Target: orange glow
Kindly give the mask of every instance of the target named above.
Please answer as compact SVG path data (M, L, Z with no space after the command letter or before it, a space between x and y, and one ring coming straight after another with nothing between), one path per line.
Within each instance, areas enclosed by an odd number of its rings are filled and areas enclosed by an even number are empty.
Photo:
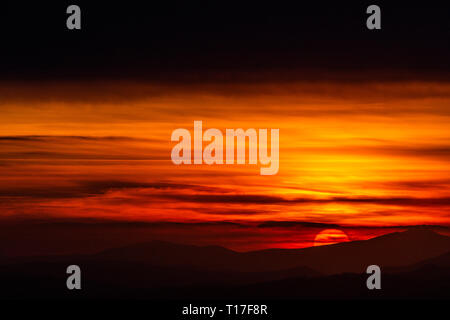
M317 234L314 241L314 246L318 246L327 245L343 242L348 242L349 240L348 236L342 231L341 230L333 229L326 229Z
M406 83L342 84L324 83L268 84L248 84L172 87L158 87L153 85L130 83L70 85L47 84L36 87L2 84L0 94L3 98L0 122L0 209L3 217L44 217L99 218L129 221L175 221L188 222L221 221L242 221L252 223L264 221L300 221L353 227L401 226L419 224L449 225L450 173L450 83ZM223 132L226 128L280 128L280 161L278 175L261 177L258 165L175 165L170 161L171 149L176 144L170 141L172 131L178 128L192 130L193 120L203 120L204 129L217 128Z

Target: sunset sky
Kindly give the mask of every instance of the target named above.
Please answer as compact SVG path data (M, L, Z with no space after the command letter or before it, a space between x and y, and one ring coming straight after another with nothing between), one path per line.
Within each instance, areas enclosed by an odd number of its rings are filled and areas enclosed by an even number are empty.
M258 21L261 29L250 27L243 19L235 24L244 28L224 29L213 43L204 41L210 34L198 25L178 33L182 20L155 40L149 36L139 50L129 49L139 38L134 34L129 41L124 31L109 35L108 29L92 23L97 31L84 34L88 41L77 37L55 45L51 40L55 34L47 35L38 55L19 60L26 50L21 50L17 59L13 50L3 54L11 60L4 71L0 85L0 217L2 221L15 221L92 219L96 221L159 223L192 224L184 241L220 244L241 250L269 247L299 247L313 245L315 235L323 229L344 229L351 240L363 239L407 226L422 225L450 226L450 83L448 79L448 63L438 62L446 54L441 50L434 59L414 46L437 46L417 28L419 43L412 33L395 46L399 32L371 39L357 31L339 39L348 49L336 48L334 37L341 34L323 27L304 40L309 50L304 53L301 44L292 44L296 25L293 19L272 31L273 21ZM259 165L174 165L169 157L175 143L169 140L174 129L184 128L193 133L194 120L202 120L204 128L280 129L280 154L279 173L273 176L260 176ZM208 236L202 237L201 223L209 223ZM171 233L162 227L154 233L160 238ZM260 32L247 46L245 34ZM122 46L114 47L116 36L123 40ZM356 46L353 39L360 40L371 45ZM101 56L110 49L106 63ZM411 47L417 56L406 54ZM278 45L274 50L265 40ZM101 34L102 44L95 44ZM66 58L56 54L67 52ZM73 43L75 50L66 50ZM390 28L397 26L388 20Z
M249 85L241 84L218 87L162 87L133 83L76 85L2 86L4 97L0 130L0 152L2 172L0 183L2 217L102 218L129 221L169 221L176 222L237 221L241 222L296 221L355 226L397 226L425 224L450 225L449 122L450 84L420 82L364 84L309 83ZM204 130L208 128L275 128L280 128L280 169L276 176L260 176L258 165L174 165L169 157L175 142L170 141L172 130L185 128L193 132L193 120L203 120Z

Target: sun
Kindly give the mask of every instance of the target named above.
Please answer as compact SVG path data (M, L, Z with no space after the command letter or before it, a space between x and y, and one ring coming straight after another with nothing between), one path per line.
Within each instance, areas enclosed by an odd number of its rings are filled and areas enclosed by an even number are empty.
M318 233L315 238L314 242L314 246L328 245L343 242L347 242L350 240L349 239L346 233L345 234L342 230L334 229L325 229Z

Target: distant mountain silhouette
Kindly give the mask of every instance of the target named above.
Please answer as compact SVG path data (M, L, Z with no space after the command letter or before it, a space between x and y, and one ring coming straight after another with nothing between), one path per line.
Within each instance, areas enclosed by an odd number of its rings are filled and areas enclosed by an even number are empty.
M386 268L385 271L392 273L397 273L414 272L421 269L433 268L436 269L446 269L450 271L450 251L444 254L430 259L427 259L411 265L400 267L394 267Z
M442 268L450 268L450 252L447 253L442 255L434 258L423 261L415 265L417 267L422 266L431 265Z
M38 297L71 297L75 294L85 298L113 297L122 298L163 298L172 299L195 298L219 299L228 297L239 298L312 298L429 297L450 298L450 238L427 230L415 229L402 232L394 233L367 240L300 249L273 249L240 253L217 246L194 246L155 241L106 250L92 255L84 255L33 257L0 263L0 280L3 289L0 296L11 298ZM84 291L70 294L65 287L66 269L69 264L78 264L82 268ZM368 291L365 284L367 265L378 264L382 270L382 291Z
M403 232L398 232L363 241L356 241L324 246L296 249L271 249L241 253L230 250L217 246L210 246L204 247L184 245L156 241L107 250L88 258L96 260L112 260L141 262L161 266L180 266L214 270L248 272L264 272L289 269L300 267L306 267L323 274L334 274L347 272L362 273L368 265L374 264L384 267L408 266L430 258L435 257L450 251L450 238L425 229L416 229Z

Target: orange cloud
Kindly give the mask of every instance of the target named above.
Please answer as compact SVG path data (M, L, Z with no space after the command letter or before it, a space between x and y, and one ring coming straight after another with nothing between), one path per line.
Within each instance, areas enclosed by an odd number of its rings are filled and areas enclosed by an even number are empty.
M89 217L153 221L205 221L244 220L249 222L270 220L301 221L359 226L388 226L418 224L450 224L449 205L450 191L449 156L450 84L433 82L351 83L317 83L274 84L266 83L257 84L160 86L145 83L53 84L31 85L5 84L0 85L3 112L0 122L0 208L3 216ZM203 120L205 128L280 128L280 167L277 175L261 177L257 167L248 165L176 166L170 160L171 132L178 127L191 128L194 120Z

